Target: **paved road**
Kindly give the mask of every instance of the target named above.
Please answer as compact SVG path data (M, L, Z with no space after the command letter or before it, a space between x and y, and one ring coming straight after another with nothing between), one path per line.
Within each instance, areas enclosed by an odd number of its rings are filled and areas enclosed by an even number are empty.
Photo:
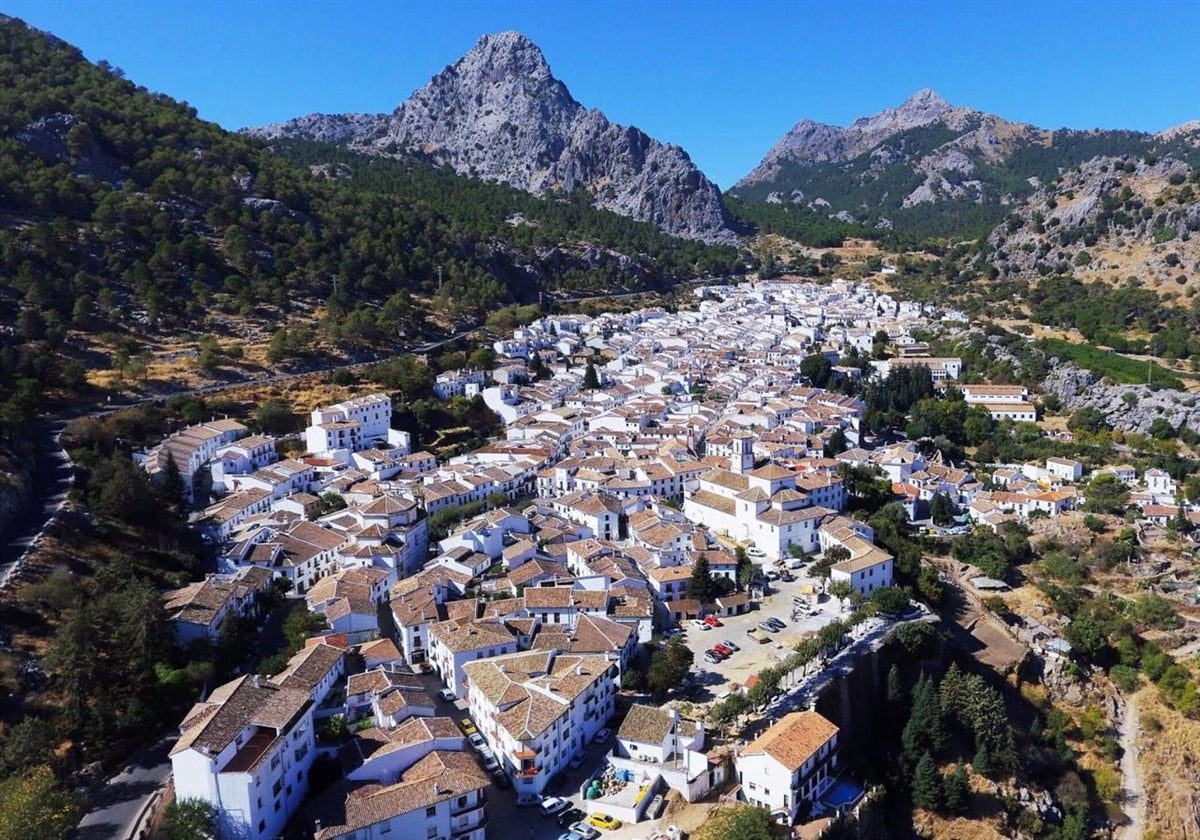
M120 773L107 782L102 793L78 825L74 840L123 840L132 829L137 818L148 798L163 785L170 774L171 767L168 755L174 740L172 736L163 739L137 758Z

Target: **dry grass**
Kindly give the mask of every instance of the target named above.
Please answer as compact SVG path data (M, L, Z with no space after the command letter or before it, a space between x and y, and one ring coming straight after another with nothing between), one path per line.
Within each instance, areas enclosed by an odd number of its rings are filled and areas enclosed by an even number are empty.
M1141 694L1140 709L1143 730L1138 742L1142 772L1147 792L1145 840L1200 840L1200 721L1189 719L1165 705L1154 688Z

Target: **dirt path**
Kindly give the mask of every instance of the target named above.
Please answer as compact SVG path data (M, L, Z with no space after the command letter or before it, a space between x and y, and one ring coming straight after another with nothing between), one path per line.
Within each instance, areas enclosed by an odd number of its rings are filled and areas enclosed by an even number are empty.
M1121 762L1123 793L1123 808L1129 818L1129 824L1122 829L1118 836L1122 840L1141 840L1144 828L1145 816L1145 793L1139 765L1139 755L1137 741L1140 730L1140 722L1138 706L1138 696L1134 694L1128 698L1120 728L1120 743L1123 752Z

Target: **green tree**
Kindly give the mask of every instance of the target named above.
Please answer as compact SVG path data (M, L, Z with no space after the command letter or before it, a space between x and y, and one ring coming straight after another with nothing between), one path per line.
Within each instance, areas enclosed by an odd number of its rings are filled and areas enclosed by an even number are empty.
M154 836L156 840L210 840L216 836L216 824L217 812L214 806L205 800L194 798L186 798L172 802L165 811L163 821Z
M262 404L255 412L255 422L258 428L266 434L277 435L283 435L296 431L299 427L299 419L288 403L280 399L271 399Z
M815 353L805 357L800 364L800 373L809 380L813 387L820 388L825 388L829 383L832 371L832 363L824 354Z
M46 765L51 761L55 743L52 727L48 722L28 715L13 724L6 737L0 744L0 775L15 775L41 765Z
M947 811L953 814L962 814L969 810L971 795L969 776L964 765L960 764L944 780L944 804Z
M944 493L939 492L934 494L930 504L930 513L933 523L937 525L945 525L949 523L953 515L953 506L948 496Z
M38 766L18 776L0 782L0 840L29 840L33 838L52 840L63 838L74 828L79 806L74 797L60 786L52 771L47 766Z
M825 448L825 453L826 457L834 457L846 451L848 447L848 442L844 431L841 427L837 427L830 435Z
M582 389L594 391L600 388L600 381L595 367L593 363L589 361L586 368L582 382Z
M700 553L693 566L688 588L689 597L696 599L702 604L711 604L715 594L714 582L707 557L704 553Z
M1088 484L1085 490L1086 501L1083 508L1088 512L1099 513L1121 514L1128 504L1129 496L1129 489L1121 480L1111 473L1102 473L1094 477Z
M855 591L851 582L847 580L838 580L828 584L827 591L831 597L843 602L850 598Z
M696 840L774 840L776 830L769 811L749 804L737 804L721 807L708 817L694 836Z
M182 476L174 457L168 457L159 477L159 493L166 504L175 510L184 503L184 492L185 488Z
M942 777L930 754L927 750L921 757L917 763L913 778L912 787L913 804L917 807L927 810L936 811L941 809L943 801L943 790Z
M911 593L904 587L889 586L878 588L871 593L870 600L878 612L885 615L902 615L909 611L911 604Z
M679 686L693 663L694 655L676 636L671 638L663 649L653 652L647 674L647 686L655 694L661 696L671 689Z
M912 688L911 713L901 735L902 750L910 768L918 761L922 753L935 752L944 747L945 735L938 693L932 681L923 674Z

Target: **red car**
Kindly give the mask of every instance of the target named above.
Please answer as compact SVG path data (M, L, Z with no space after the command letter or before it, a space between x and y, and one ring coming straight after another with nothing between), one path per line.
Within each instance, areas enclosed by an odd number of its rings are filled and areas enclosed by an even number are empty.
M702 620L711 627L719 627L723 626L722 622L714 615L709 615Z
M721 660L728 659L730 655L717 648L714 648L707 651L706 653L711 655Z
M733 650L729 648L723 644L718 644L714 646L713 650L723 655L723 656L727 657L732 656Z

